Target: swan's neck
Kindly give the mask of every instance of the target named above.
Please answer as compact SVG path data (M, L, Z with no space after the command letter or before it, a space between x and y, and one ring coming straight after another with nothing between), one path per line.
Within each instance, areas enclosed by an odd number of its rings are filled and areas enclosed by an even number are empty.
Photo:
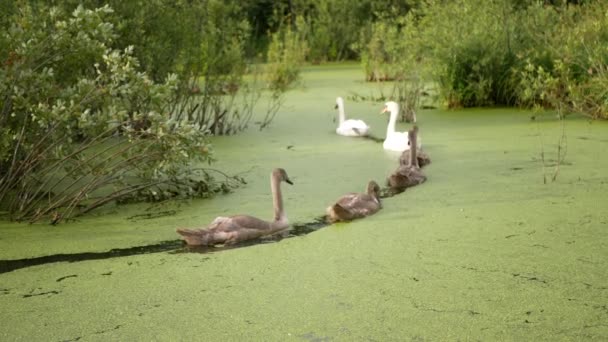
M410 145L410 165L417 167L419 167L418 161L417 158L417 135L415 132L411 132L408 136Z
M271 189L273 197L274 217L274 222L284 221L288 221L284 210L281 191L280 186L280 180L272 175L271 176Z
M338 106L339 122L340 125L343 124L346 119L345 116L344 104L342 102L338 102Z
M390 134L395 133L396 129L396 124L398 112L398 110L396 109L390 111L390 117L389 122L387 128L387 136L392 135Z

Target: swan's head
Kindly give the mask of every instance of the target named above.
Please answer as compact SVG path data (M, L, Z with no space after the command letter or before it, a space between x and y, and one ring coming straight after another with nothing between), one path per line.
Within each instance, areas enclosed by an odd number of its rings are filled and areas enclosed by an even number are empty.
M337 96L336 101L335 109L337 109L341 106L344 106L344 102L342 97L338 97Z
M399 106L396 102L392 101L388 101L390 102L386 102L384 108L380 114L388 112L391 113L398 113Z
M289 178L286 172L283 168L275 168L272 173L272 177L277 179L280 181L284 181L289 184L292 185L293 185L293 183Z
M368 194L377 198L379 197L380 193L380 186L373 180L369 182L367 186L367 194Z

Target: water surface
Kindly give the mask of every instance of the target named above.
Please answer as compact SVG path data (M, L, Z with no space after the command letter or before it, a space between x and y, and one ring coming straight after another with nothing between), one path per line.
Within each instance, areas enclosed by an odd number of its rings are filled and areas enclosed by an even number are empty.
M530 120L531 112L498 108L455 111L425 110L417 114L423 146L434 162L424 169L428 182L384 201L384 210L364 220L321 227L288 239L205 253L177 253L179 243L164 251L69 262L49 262L0 274L1 340L179 340L203 337L207 340L383 341L395 340L608 340L608 245L606 215L608 124L572 117L565 122L568 151L556 181L544 184L540 153L542 145L548 165L556 156L556 144L561 134L561 124L549 113ZM222 137L212 140L219 160L213 167L232 173L242 173L248 183L233 193L210 199L104 208L99 213L57 226L0 223L0 260L14 260L89 253L97 255L142 246L152 246L176 240L175 228L203 226L217 216L243 212L270 219L272 213L268 174L273 167L284 167L296 185L283 185L286 209L292 223L314 222L341 193L363 190L370 179L380 182L397 166L398 154L383 151L379 142L335 136L335 96L347 97L351 92L371 92L374 86L365 83L357 66L310 67L304 74L304 86L289 93L286 106L268 130L252 129L236 137ZM347 116L366 120L377 136L384 136L387 117L379 115L382 104L345 102ZM410 126L398 124L400 131Z

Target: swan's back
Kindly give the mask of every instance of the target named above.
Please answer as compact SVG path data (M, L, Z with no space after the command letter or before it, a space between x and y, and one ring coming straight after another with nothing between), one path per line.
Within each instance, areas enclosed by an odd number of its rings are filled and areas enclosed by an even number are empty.
M383 148L387 150L398 151L404 151L410 148L409 147L407 133L401 132L393 132L388 134L385 139L383 143Z
M410 145L408 136L408 132L394 132L392 133L388 134L383 144L384 149L402 152L405 151L410 150ZM417 136L417 147L419 148L422 146L420 136Z
M398 190L405 190L406 188L415 186L420 184L426 181L426 177L421 171L418 167L414 166L406 165L408 166L402 165L392 174L389 177L387 181L390 188Z
M359 120L349 119L340 124L336 130L337 134L345 136L365 136L369 134L370 127L363 121Z
M244 228L257 230L261 232L271 229L271 223L267 221L251 216L247 215L234 215L229 218L229 220L224 221L222 229L230 231Z
M423 151L419 149L418 149L416 153L416 155L419 167L423 167L430 164L431 163L431 159L429 155ZM406 166L410 164L410 157L411 149L409 149L404 151L400 157L399 162L400 165L404 165Z
M288 221L268 222L249 215L236 215L228 217L218 217L205 229L177 229L177 233L179 233L189 245L202 245L227 244L239 242L258 238L276 233L289 227Z
M343 196L333 205L327 208L326 212L330 221L334 222L344 220L350 220L367 216L374 214L381 208L381 204L374 196L363 193L350 193Z

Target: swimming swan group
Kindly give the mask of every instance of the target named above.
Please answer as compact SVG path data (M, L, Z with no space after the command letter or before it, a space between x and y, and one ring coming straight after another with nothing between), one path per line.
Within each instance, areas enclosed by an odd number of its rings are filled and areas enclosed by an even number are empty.
M248 215L221 216L216 218L205 228L177 228L177 232L189 246L211 246L219 244L228 245L272 235L284 233L290 226L283 204L281 189L282 182L293 185L286 171L281 168L275 168L270 175L270 186L273 200L274 216L270 222ZM402 152L397 169L387 177L386 183L391 193L395 194L403 191L407 188L423 183L426 179L420 168L430 163L430 158L421 149L417 126L406 132L396 132L395 127L399 110L397 102L390 101L385 104L382 113L390 112L390 117L383 149ZM379 211L382 207L381 200L381 187L373 180L368 182L365 193L349 193L342 196L333 204L326 209L326 221L330 223L341 221L348 221L372 215ZM340 135L355 137L364 137L369 135L370 127L362 120L345 119L344 100L339 96L336 101L339 117L339 125L335 132Z

